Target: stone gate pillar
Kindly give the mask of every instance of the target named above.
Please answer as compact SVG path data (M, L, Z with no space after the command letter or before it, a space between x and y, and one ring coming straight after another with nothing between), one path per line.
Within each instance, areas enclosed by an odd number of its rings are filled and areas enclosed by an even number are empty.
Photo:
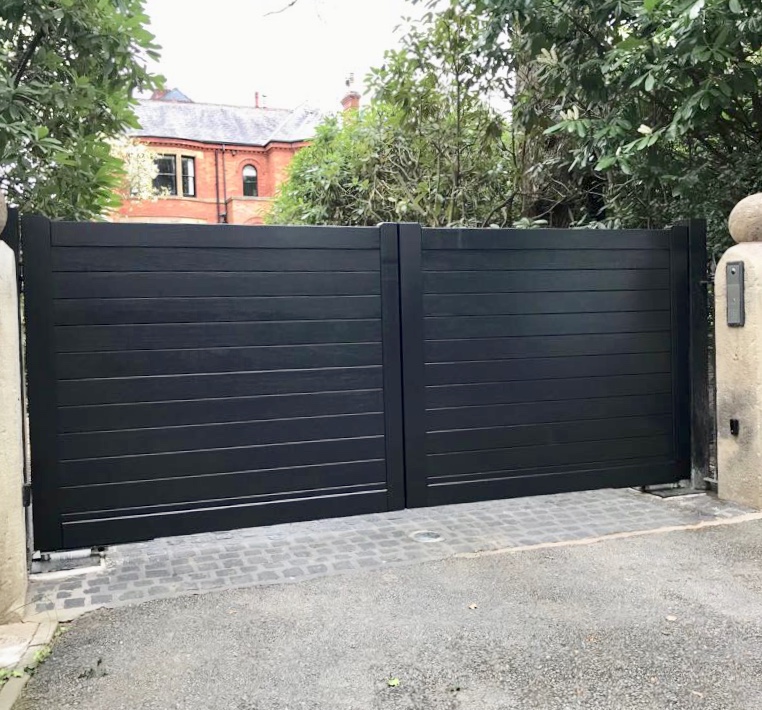
M0 240L0 622L18 620L22 616L27 584L25 516L22 500L23 473L23 420L21 392L18 303L15 254L8 245ZM5 225L7 214L2 193L0 193L0 233Z
M745 198L731 212L729 226L732 237L737 243L724 254L716 270L715 283L715 305L718 471L718 493L722 498L762 509L762 192Z

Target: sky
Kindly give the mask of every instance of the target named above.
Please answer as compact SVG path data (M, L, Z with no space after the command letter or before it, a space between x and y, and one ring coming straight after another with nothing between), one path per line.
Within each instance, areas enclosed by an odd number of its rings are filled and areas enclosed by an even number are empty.
M265 105L276 108L293 108L304 103L329 111L336 111L347 90L345 82L352 72L355 76L355 88L362 93L365 76L370 68L380 64L386 49L396 46L399 36L395 29L404 17L420 14L420 6L413 6L406 0L298 0L289 8L290 0L146 0L146 10L151 20L151 29L162 48L162 58L156 69L167 78L167 88L178 88L196 102L254 105L255 93L265 96Z

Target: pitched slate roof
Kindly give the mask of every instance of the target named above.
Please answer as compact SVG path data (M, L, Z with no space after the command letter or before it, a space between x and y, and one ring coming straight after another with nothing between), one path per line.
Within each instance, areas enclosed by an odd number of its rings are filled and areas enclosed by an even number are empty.
M294 109L275 109L208 104L186 101L150 100L139 100L135 109L141 128L130 131L130 135L163 138L179 138L206 142L263 146L271 142L294 142L310 139L314 134L315 127L324 116L316 109L304 106Z

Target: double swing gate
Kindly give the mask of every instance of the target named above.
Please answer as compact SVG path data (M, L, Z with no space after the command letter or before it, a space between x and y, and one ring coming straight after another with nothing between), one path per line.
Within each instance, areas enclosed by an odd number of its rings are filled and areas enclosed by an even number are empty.
M384 224L377 227L287 227L69 223L28 216L22 228L35 547L48 551L247 526L542 493L674 482L690 475L690 432L688 227L629 231L564 230L425 229L415 224Z

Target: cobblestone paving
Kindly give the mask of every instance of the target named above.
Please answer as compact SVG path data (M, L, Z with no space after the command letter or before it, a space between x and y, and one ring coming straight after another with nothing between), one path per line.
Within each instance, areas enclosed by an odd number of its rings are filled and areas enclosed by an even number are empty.
M31 578L28 616L65 620L101 606L111 607L210 591L296 581L366 569L436 560L462 554L687 524L745 514L749 510L719 501L711 495L692 495L663 499L629 490L602 490L409 510L153 540L149 542L109 547L104 565L96 571L58 579ZM438 542L419 542L410 536L417 531L430 531L442 536Z

